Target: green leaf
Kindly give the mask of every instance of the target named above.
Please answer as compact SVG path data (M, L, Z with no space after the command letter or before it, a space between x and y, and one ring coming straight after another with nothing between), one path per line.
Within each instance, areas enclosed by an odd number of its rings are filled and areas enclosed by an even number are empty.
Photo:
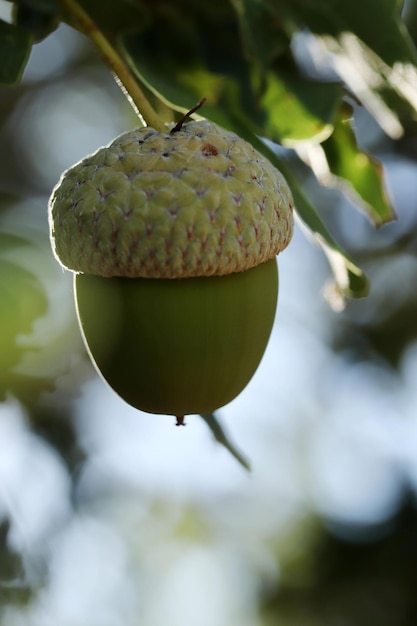
M17 247L30 247L32 244L25 238L19 235L8 233L0 233L0 255L4 253Z
M257 137L236 124L235 129L241 136L246 138L252 145L275 165L283 174L291 188L294 199L296 214L312 236L321 247L326 255L334 275L334 282L328 285L325 291L326 298L331 306L336 310L344 309L345 298L358 298L365 297L369 291L368 279L362 271L336 241L321 218L318 211L312 204L303 191L296 173L286 160L278 154Z
M328 35L336 39L340 39L344 33L352 33L381 58L386 63L391 66L397 61L410 62L415 62L417 57L416 51L404 25L401 20L398 0L313 0L265 0L265 4L278 17L293 29L306 27L312 32L319 35Z
M216 441L225 447L242 466L246 471L251 471L250 463L247 460L237 449L232 443L226 434L216 416L214 412L207 414L202 414L201 417L205 421Z
M15 25L25 30L31 34L35 43L43 40L58 27L60 20L58 10L58 6L49 2L44 4L40 3L32 6L30 3L21 2L13 7L13 21Z
M143 24L148 22L147 12L152 10L152 5L149 10L143 6L141 0L82 0L81 4L83 8L101 30L112 37L112 39L121 34L137 28L141 28ZM64 10L62 13L62 19L75 28L78 28L78 24L72 22L70 14L69 16ZM61 3L55 0L57 5Z
M292 189L297 213L301 221L308 229L322 249L326 256L333 273L334 280L327 283L324 294L332 309L339 311L344 308L346 297L355 299L367 296L369 292L369 283L365 274L342 248L333 237L325 224L312 204L306 196L290 172L286 171L284 173ZM285 166L281 171L286 170Z
M318 43L313 51L316 57L323 57L327 53L326 61L331 64L332 69L371 113L386 133L393 138L399 138L403 133L402 117L407 122L416 118L417 108L417 51L400 17L399 4L396 0L358 0L354 1L338 0L317 0L313 2L305 0L265 0L265 4L278 16L282 19L289 33L306 28L316 35ZM405 106L402 110L396 105L399 98Z
M292 145L296 142L312 139L323 140L331 134L333 127L333 121L344 94L341 87L336 84L315 83L299 76L295 69L283 69L276 67L275 71L267 71L265 82L265 90L261 97L262 112L264 117L263 123L259 120L257 132L270 139L288 145Z
M332 135L320 145L325 154L330 170L330 176L320 180L325 184L333 186L340 189L351 199L353 203L365 213L376 227L395 219L395 213L384 187L382 167L381 163L358 148L355 136L349 120L340 116L335 126Z
M290 39L283 29L281 23L276 17L261 0L230 0L235 9L238 17L243 45L247 58L260 63L262 67L266 65L288 49L290 44Z
M10 392L20 398L24 395L29 387L25 377L17 373L15 368L21 360L28 348L20 344L18 338L31 332L35 320L47 313L48 303L44 288L36 275L18 263L13 260L20 249L33 246L31 242L22 236L1 232L0 237L0 352L0 400L4 398Z
M17 84L20 79L27 61L29 57L33 40L31 35L25 30L15 25L10 24L0 19L0 84L11 86Z
M333 118L339 108L343 93L341 86L334 84L317 84L300 76L293 63L283 59L272 69L262 74L247 63L228 39L217 38L215 56L210 55L210 42L215 36L207 27L204 31L191 33L183 24L184 32L173 33L171 24L159 24L157 30L152 29L124 38L122 44L134 70L142 82L156 95L173 107L184 111L190 108L202 97L206 97L208 104L232 113L254 132L275 141L289 144L314 138L324 139L331 133ZM181 43L175 46L178 36ZM159 63L161 58L166 59L163 64Z

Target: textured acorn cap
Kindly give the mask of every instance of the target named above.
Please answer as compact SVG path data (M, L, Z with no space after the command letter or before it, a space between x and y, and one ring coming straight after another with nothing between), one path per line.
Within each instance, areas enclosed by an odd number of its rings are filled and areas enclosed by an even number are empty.
M76 272L105 276L161 278L178 278L227 274L248 269L272 258L288 245L293 231L292 196L284 177L272 164L243 139L208 121L190 121L178 131L162 133L147 126L124 133L111 143L67 170L62 176L51 196L49 206L50 231L55 255L63 266Z

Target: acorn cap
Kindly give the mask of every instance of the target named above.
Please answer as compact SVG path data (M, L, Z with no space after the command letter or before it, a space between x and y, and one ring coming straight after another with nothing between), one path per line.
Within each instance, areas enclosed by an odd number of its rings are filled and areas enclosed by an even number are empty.
M139 128L122 134L111 143L64 172L50 198L49 213L51 236L56 257L63 266L76 272L110 277L181 278L200 276L222 275L246 270L272 258L288 245L293 231L293 202L290 190L282 174L247 142L236 135L208 121L190 121L174 132L161 133L149 127Z

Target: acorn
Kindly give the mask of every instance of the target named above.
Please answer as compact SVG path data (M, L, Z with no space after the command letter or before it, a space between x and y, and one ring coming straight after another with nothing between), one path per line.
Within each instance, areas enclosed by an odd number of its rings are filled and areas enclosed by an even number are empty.
M290 241L293 228L293 203L290 190L282 174L245 140L207 120L184 122L163 132L147 127L131 130L64 172L51 196L49 210L51 238L55 256L64 267L75 272L74 285L78 318L87 349L96 368L111 387L129 404L145 412L175 415L180 425L187 414L203 414L212 412L233 400L250 381L264 354L274 322L278 293L278 272L276 256Z

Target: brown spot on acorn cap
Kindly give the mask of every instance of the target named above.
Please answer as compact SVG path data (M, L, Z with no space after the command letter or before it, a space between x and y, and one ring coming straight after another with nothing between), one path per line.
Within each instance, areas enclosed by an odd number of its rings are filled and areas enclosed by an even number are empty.
M122 134L111 143L72 167L63 174L50 199L49 212L51 235L55 255L63 266L76 272L107 277L181 278L231 274L249 269L274 257L289 244L293 228L293 201L288 185L280 172L247 142L236 135L208 121L190 121L177 131L162 133L148 127L136 129Z

